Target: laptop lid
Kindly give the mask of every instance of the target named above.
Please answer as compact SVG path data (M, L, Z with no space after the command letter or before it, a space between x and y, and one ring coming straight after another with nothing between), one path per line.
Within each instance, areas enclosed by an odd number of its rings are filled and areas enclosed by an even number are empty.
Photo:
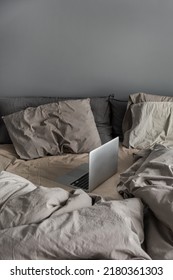
M73 187L72 183L77 180L82 176L87 173L89 173L89 184L87 190L85 188L85 191L90 192L93 190L102 183L115 174L117 170L118 160L119 138L117 137L95 149L89 153L89 158L88 163L83 164L67 173L65 175L58 177L58 182L59 182L65 185Z
M89 192L90 192L102 183L108 179L112 176L117 172L118 162L118 158L119 140L119 136L108 142L90 152L89 157Z

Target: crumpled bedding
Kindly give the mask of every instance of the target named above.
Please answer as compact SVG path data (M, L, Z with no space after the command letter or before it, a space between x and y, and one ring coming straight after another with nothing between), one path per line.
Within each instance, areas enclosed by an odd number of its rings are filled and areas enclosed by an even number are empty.
M143 223L143 206L139 198L132 198L125 200L106 200L98 196L91 196L80 189L69 192L60 188L48 188L35 185L26 179L14 174L4 171L0 172L0 259L38 259L139 259L150 259L149 255L143 250L142 245L144 240Z
M141 199L141 200L145 206L144 224L145 238L145 247L146 251L152 259L173 259L173 149L162 145L157 145L151 150L149 149L141 151L137 156L137 161L120 176L120 182L117 188L119 192L124 198L135 197Z
M80 154L65 154L57 156L47 156L42 158L31 160L24 160L20 159L16 153L12 144L5 144L0 146L0 171L5 171L21 176L30 181L34 184L38 186L51 187L59 187L69 191L72 189L68 186L58 183L58 177L61 176L70 171L74 168L88 161L88 153ZM110 197L114 199L121 199L121 197L118 193L115 187L119 181L119 174L128 168L133 162L133 151L135 150L125 148L120 144L118 159L118 172L113 176L92 191L92 193L96 194L103 197Z
M5 160L1 162L2 168L8 171L0 171L0 259L164 259L173 259L173 149L157 144L154 148L141 151L137 154L134 164L129 167L131 160L127 163L127 151L131 156L131 151L127 149L125 154L120 151L119 172L125 167L124 162L127 168L120 176L120 182L116 189L125 199L116 196L108 197L112 192L104 187L100 192L105 194L105 198L96 194L87 194L81 190L66 190L56 186L55 181L47 180L43 176L37 177L44 179L44 187L38 185L39 181L34 182L34 177L29 168L35 169L36 164L42 166L40 161L25 162L20 160L8 149L1 149L1 158ZM84 160L87 155L79 155L71 157L64 155L62 162L54 158L44 158L44 165L48 162L50 166L58 167L62 165L61 169L73 166L76 158ZM114 189L118 178L116 174L109 183ZM23 175L29 176L31 173L33 182L23 178ZM22 172L22 178L12 172ZM54 165L50 161L54 161Z

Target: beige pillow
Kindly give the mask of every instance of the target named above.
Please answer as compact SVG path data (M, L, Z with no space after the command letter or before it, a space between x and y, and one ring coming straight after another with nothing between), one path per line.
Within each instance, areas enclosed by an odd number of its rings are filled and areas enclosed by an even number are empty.
M135 93L130 95L129 97L129 101L132 105L133 104L144 102L173 102L173 97L169 96L164 96L151 94L145 93L139 92L141 93Z
M64 153L82 153L89 152L93 149L101 145L100 137L97 130L90 104L90 99L80 99L76 100L66 100L39 106L35 108L30 106L26 109L3 117L6 126L17 153L22 159L32 159L50 155L56 155Z
M143 102L135 104L131 105L132 121L132 127L129 132L129 145L134 148L140 149L144 149L152 147L156 144L162 144L168 146L173 146L173 102Z
M139 93L135 93L130 95L129 96L126 113L125 113L122 125L122 128L124 136L123 145L126 145L124 146L129 147L129 133L132 126L132 117L131 106L132 108L133 104L137 104L143 102L173 102L173 97L168 96L164 96L156 95L140 92Z

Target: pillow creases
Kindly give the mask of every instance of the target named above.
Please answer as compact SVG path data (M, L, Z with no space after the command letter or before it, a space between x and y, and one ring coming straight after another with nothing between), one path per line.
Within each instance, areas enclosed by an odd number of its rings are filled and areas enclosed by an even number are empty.
M85 99L67 100L41 105L37 107L29 107L26 109L3 117L6 126L15 149L20 158L25 159L32 159L42 157L49 155L58 155L64 153L87 153L101 145L101 142L90 105L90 98Z
M127 105L127 109L125 113L122 125L123 135L124 133L123 145L127 147L129 147L129 133L132 126L132 117L131 106L132 108L134 104L149 102L173 102L173 97L169 96L165 96L161 95L152 94L140 92L136 93L134 93L129 95L129 97Z
M2 116L9 115L19 111L24 110L29 107L37 107L44 104L55 103L61 101L68 100L85 99L89 97L78 97L50 96L26 96L16 97L13 96L9 97L0 97L0 132L1 130L0 137L0 144L11 144L12 142L4 122L3 123ZM90 97L90 100L91 109L94 116L95 121L101 140L102 144L111 140L112 138L112 129L110 121L110 101L109 103L110 96L101 96L99 97Z
M173 146L173 102L144 102L135 104L131 105L132 121L132 128L128 131L129 145L131 147L139 149L143 149L152 147L156 144L163 144L167 146Z

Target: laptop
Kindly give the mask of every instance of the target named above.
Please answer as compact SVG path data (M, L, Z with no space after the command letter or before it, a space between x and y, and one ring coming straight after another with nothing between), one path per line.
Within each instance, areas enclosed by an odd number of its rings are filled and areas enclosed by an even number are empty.
M108 142L93 150L89 154L89 159L88 163L83 164L62 176L58 177L58 182L65 185L75 188L80 188L86 191L86 192L90 192L117 172L118 162L119 136Z

